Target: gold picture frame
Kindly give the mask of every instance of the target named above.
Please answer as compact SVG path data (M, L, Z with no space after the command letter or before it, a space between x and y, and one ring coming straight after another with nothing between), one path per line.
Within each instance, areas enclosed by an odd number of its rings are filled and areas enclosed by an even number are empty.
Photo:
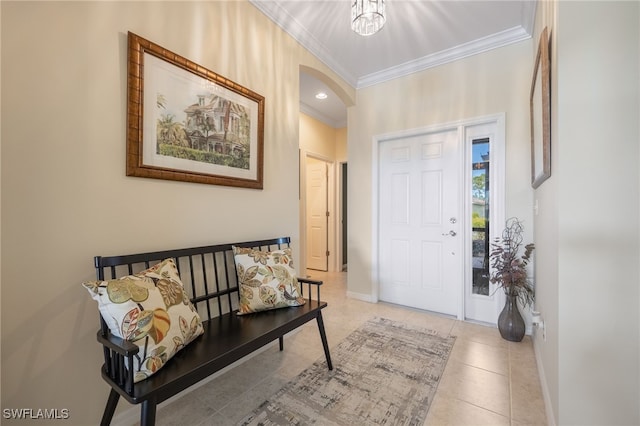
M129 31L128 36L128 82L126 175L130 176L259 189L263 189L264 97L181 56L157 45Z
M534 66L530 97L531 141L531 184L533 188L537 188L547 179L551 176L551 134L550 87L549 42L548 31L545 26L541 34Z

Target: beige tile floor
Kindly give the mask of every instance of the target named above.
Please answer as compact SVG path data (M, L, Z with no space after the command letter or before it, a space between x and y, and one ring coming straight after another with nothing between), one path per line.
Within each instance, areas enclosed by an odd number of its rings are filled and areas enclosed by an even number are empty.
M520 343L509 342L502 339L495 328L460 321L421 311L384 303L374 304L346 298L346 273L326 273L307 271L312 278L323 280L322 297L329 305L323 313L329 345L334 346L368 319L378 316L414 324L433 329L444 335L451 334L457 338L424 425L511 425L546 425L546 417L532 343L528 336ZM302 327L300 331L285 336L285 351L279 352L276 344L223 374L191 393L158 409L157 425L233 425L302 371L323 355L316 325L314 321Z

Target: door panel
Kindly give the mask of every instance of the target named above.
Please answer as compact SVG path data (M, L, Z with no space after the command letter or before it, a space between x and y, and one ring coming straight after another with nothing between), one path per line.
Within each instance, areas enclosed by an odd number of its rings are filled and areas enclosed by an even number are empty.
M441 266L443 250L442 243L436 242L423 242L421 253L422 257L421 261L422 273L422 287L433 290L444 291L443 286Z
M453 315L457 315L462 278L462 260L458 224L460 197L460 184L459 180L460 154L457 129L438 133L418 135L380 142L379 151L379 260L380 300Z
M422 203L422 225L426 226L439 225L442 221L442 208L441 204L442 196L442 171L428 171L422 173L422 180L423 200L431 200L431 203Z

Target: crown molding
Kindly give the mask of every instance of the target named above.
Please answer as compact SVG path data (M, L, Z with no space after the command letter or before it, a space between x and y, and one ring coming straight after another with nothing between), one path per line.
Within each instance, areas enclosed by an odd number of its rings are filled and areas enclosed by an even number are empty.
M284 9L278 1L270 1L250 0L248 1L297 41L350 85L355 88L357 84L357 78L345 69L338 63L334 60L330 52L297 20Z
M356 87L358 89L370 86L437 66L511 44L531 38L531 33L521 26L513 28L448 49L374 73L366 75L358 79Z

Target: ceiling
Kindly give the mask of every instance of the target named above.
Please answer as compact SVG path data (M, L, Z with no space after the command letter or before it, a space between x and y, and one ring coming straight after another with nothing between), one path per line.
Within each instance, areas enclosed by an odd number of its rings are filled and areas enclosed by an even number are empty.
M455 0L434 1L418 0L386 0L387 22L377 34L366 37L355 34L350 27L350 0L250 0L252 4L293 37L350 85L357 89L423 70L435 66L530 38L535 16L536 0L511 1ZM333 127L346 127L346 108L333 92L323 83L312 76L300 73L300 110ZM314 96L319 90L329 94L326 100L317 100Z

